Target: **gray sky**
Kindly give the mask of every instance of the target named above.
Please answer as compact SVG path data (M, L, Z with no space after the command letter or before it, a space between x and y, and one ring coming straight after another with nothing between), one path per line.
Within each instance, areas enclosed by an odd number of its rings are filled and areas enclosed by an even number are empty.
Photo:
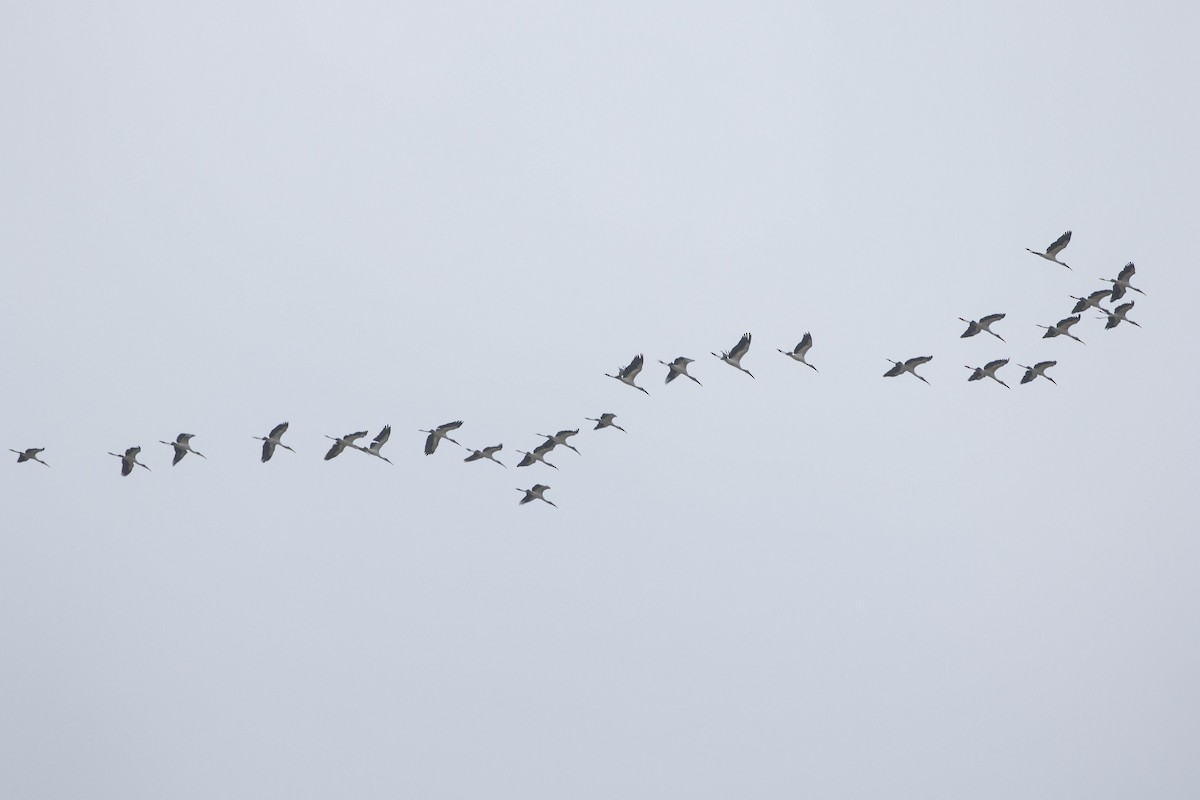
M1200 584L1197 580L1195 337L1185 328L1199 290L1191 236L1198 217L1196 7L1187 3L797 4L681 3L202 4L9 3L0 30L0 249L7 279L0 303L5 382L0 447L43 446L51 469L0 461L5 520L0 547L0 796L19 798L880 798L1194 798L1200 790ZM529 449L538 431L587 426L553 469L464 464L458 447L424 457L419 429L461 417L463 444ZM1090 313L1076 329L1087 345L1039 333L1129 260L1138 263L1137 327L1107 331ZM1055 385L970 383L962 366L999 358L1058 361ZM352 452L325 464L323 436L392 423L391 466ZM296 451L259 464L257 436L285 419ZM928 354L931 384L882 377L888 359ZM649 398L603 377L644 351ZM995 338L959 339L962 318L1007 312ZM713 359L751 330L750 379ZM1072 228L1068 271L1027 254ZM110 452L136 444L153 470L122 479ZM166 440L183 430L208 457L171 466ZM662 384L663 361L683 354L703 384ZM810 330L819 374L779 356ZM518 506L515 488L541 481L559 506ZM582 417L614 410L629 432L592 431Z

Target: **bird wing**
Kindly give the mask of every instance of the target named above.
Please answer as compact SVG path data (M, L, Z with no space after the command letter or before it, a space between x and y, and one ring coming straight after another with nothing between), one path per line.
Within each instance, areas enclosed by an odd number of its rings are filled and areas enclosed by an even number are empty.
M434 453L437 447L440 437L435 433L431 433L427 436L424 448L424 453L427 455Z
M463 459L465 462L469 462L482 459L484 456L482 452L476 449L472 454Z
M371 448L376 449L380 448L387 442L390 437L391 431L391 427L390 424L385 426L374 439Z
M289 426L289 422L283 422L274 427L269 434L269 438L277 439L285 432L286 432Z
M1131 301L1117 306L1113 313L1118 316L1122 317L1130 311L1135 306L1135 301Z
M186 454L186 450L180 447L175 447L174 457L172 462L172 466L177 465L183 458Z
M529 490L535 493L543 492L549 489L550 487L546 485L540 484L536 484Z
M1064 332L1070 329L1074 325L1080 321L1081 317L1077 315L1071 317L1065 318L1059 321L1056 326L1060 331Z
M1127 282L1134 276L1136 269L1133 262L1129 262L1122 269L1118 276L1118 281Z
M620 371L620 377L632 380L639 374L642 369L644 360L642 354L637 354L632 360L627 367Z
M1110 296L1112 292L1111 288L1110 289L1098 290L1088 295L1088 299L1094 303L1098 302L1103 299Z
M671 382L680 374L678 370L670 367L668 373L665 379L665 383L669 384Z
M134 446L127 449L125 453L125 456L131 459L136 457L141 451L141 446Z
M524 467L531 466L536 460L531 453L526 453L522 459L517 466Z
M575 429L573 430L561 430L556 434L559 439L565 439L578 434L580 430Z
M1028 368L1024 375L1021 379L1020 383L1024 384L1032 381L1036 378L1037 372L1032 368Z
M1073 307L1071 312L1074 314L1078 314L1082 312L1087 308L1089 304L1088 300L1084 299L1079 299Z
M504 445L500 444L495 446L491 446L483 448L482 452L486 455L492 455L502 450L503 446Z
M1006 313L998 313L996 314L991 314L980 318L979 323L982 325L989 325L999 321L1006 317Z
M1110 329L1114 328L1120 323L1121 319L1118 315L1114 313L1108 316L1105 328Z
M329 460L337 456L344 450L345 444L342 440L335 440L329 451L325 455L324 460Z
M261 461L264 463L268 461L272 456L275 449L275 443L269 440L264 440L262 451Z
M978 334L982 330L978 323L974 321L970 321L966 330L961 334L960 338L967 338Z
M1072 232L1068 230L1052 243L1046 250L1046 254L1051 257L1055 256L1065 248L1071 240Z
M437 432L445 434L444 433L457 429L463 425L463 421L459 420L447 423L446 423L437 427Z
M181 433L177 436L176 441L181 444L187 444L194 435L195 434Z
M1034 365L1034 369L1040 372L1044 371L1044 370L1056 365L1057 361L1045 361L1043 362L1039 362Z
M799 343L795 346L794 352L802 356L806 354L808 350L812 348L813 342L810 332L806 332Z
M748 351L751 343L752 335L748 332L743 334L737 345L729 352L729 359L733 361L739 361Z
M976 381L981 380L984 376L984 372L981 368L975 367L971 375L969 376L968 381Z
M134 466L132 458L122 458L122 470L121 472L122 476L128 476L133 470L133 466Z
M1010 359L999 359L987 363L984 367L985 372L994 372L1008 363Z
M904 364L905 367L911 369L926 363L932 360L933 356L923 356L921 357L915 357L907 360Z
M894 377L899 375L904 372L904 367L903 363L898 363L890 369L884 373L884 377Z
M1124 284L1114 283L1111 296L1111 300L1114 302L1121 299L1125 295L1126 291Z

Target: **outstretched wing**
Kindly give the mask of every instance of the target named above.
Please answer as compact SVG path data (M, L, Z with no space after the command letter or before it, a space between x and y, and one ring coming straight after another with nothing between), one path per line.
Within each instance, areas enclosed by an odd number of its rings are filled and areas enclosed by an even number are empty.
M1039 362L1034 365L1034 369L1038 371L1043 371L1051 367L1056 365L1057 361L1045 361L1043 362Z
M920 357L915 357L907 360L904 364L905 367L911 369L926 363L932 360L933 356L922 356Z
M1128 262L1118 275L1118 280L1124 282L1128 282L1134 275L1136 271L1135 266L1133 262Z
M278 439L282 434L288 430L289 424L288 422L283 422L273 428L269 434L269 438Z
M989 325L999 321L1005 318L1007 314L1001 313L991 314L980 318L979 323L982 325Z
M622 370L620 374L622 378L633 379L639 374L642 369L644 360L642 354L637 354L632 360L627 367Z
M796 346L793 352L799 355L804 356L813 344L812 338L810 333L806 331L801 340Z
M729 359L735 361L739 361L749 350L752 338L750 333L748 332L743 334L737 345L729 352Z
M961 334L960 338L968 338L977 335L981 330L981 329L978 323L974 321L970 321L966 330Z
M890 369L884 373L884 377L894 377L899 375L904 372L904 363L898 363Z
M457 420L452 422L446 423L437 427L436 431L443 434L457 429L463 425L463 421Z
M1065 318L1059 321L1056 326L1062 332L1068 331L1072 326L1079 322L1081 318L1078 314L1071 317Z
M372 444L372 448L377 449L382 447L389 439L391 432L391 427L390 424L385 426L374 439Z
M264 440L262 451L261 461L265 463L265 462L269 461L273 454L275 449L275 444L269 440Z
M994 372L1008 363L1010 359L1000 359L989 362L983 367L986 372Z
M1063 250L1070 243L1072 232L1068 230L1052 243L1046 250L1046 255L1053 257Z

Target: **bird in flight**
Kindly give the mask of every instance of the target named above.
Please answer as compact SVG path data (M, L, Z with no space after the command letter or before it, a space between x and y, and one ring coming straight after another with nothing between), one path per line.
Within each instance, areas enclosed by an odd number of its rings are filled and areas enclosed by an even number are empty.
M702 386L699 380L687 372L687 368L688 364L693 363L694 359L679 356L670 363L659 360L659 363L667 366L669 371L665 378L665 383L670 383L677 377L681 376L686 377Z
M517 491L523 492L525 496L519 501L520 505L526 504L536 500L540 500L556 507L554 503L545 498L543 493L551 487L541 484L536 484L529 489L523 489L517 488Z
M282 443L281 440L282 435L286 432L289 426L289 422L283 422L274 427L270 432L269 437L251 437L254 439L263 441L261 461L264 463L270 460L277 446L295 452L291 447Z
M1045 329L1046 331L1042 338L1054 338L1058 336L1066 336L1084 344L1083 340L1073 334L1070 333L1070 328L1081 320L1079 315L1074 315L1063 319L1052 326L1037 325L1036 327Z
M1111 329L1117 326L1121 322L1126 322L1137 327L1141 327L1139 323L1125 316L1135 306L1135 301L1130 301L1118 306L1110 312L1106 309L1101 309L1107 314L1107 320L1106 329Z
M545 437L546 440L542 446L549 446L551 449L556 446L564 446L574 451L579 455L579 451L566 440L576 435L580 432L578 428L573 430L561 430L552 435L538 433L534 435Z
M1056 381L1046 373L1046 370L1056 365L1057 361L1043 361L1031 366L1021 365L1017 365L1027 370L1019 383L1023 384L1029 383L1039 377L1043 377L1056 385Z
M638 354L632 360L626 368L619 370L616 375L604 373L608 377L613 378L648 395L648 391L641 387L636 385L634 381L642 369L644 361L642 354Z
M924 356L911 358L905 361L893 361L890 359L885 359L894 364L892 368L884 373L884 377L895 377L907 372L929 385L929 381L917 373L914 369L932 360L933 356Z
M463 461L470 462L480 460L490 460L506 468L506 465L496 459L495 454L503 448L503 444L498 445L485 447L481 449L474 450L471 455L467 456Z
M44 448L28 448L23 451L14 450L10 448L9 451L18 454L17 463L22 463L28 461L35 461L49 468L50 465L39 458L38 454L44 451Z
M819 371L815 366L806 361L806 355L813 345L813 341L810 333L806 332L800 341L790 352L777 348L779 352L811 368L815 371Z
M1114 303L1121 299L1127 290L1131 290L1139 293L1145 295L1143 291L1131 285L1130 282L1136 271L1135 266L1133 262L1128 262L1115 279L1100 279L1113 284L1111 299Z
M189 452L206 459L205 455L195 450L190 446L190 441L194 436L194 434L180 433L174 442L168 442L159 439L160 443L169 445L174 448L174 457L172 462L172 466L177 465L184 457Z
M1006 314L1000 313L998 314L992 314L982 317L978 320L969 320L959 317L960 320L968 323L967 329L961 334L960 338L967 338L972 337L981 332L985 332L990 334L1004 342L1005 340L1001 336L990 329L991 325L1005 318Z
M392 463L389 459L381 455L380 450L387 442L390 437L391 431L391 424L383 426L383 428L368 447L364 447L354 444L351 446L360 451L378 458L390 464Z
M601 414L601 418L584 418L588 421L592 421L597 423L593 430L599 430L606 427L612 427L625 433L625 429L614 423L617 414L606 412Z
M994 380L1006 388L1010 388L1008 384L998 378L996 374L997 370L1009 363L1009 359L1002 359L989 362L982 367L976 367L966 366L967 369L972 370L972 374L967 381L977 381L986 377Z
M120 454L109 452L110 455L120 458L122 461L122 468L121 472L122 476L127 476L132 473L134 465L140 466L150 471L149 467L137 460L137 456L141 451L141 446L134 446L127 449L124 454Z
M430 455L434 453L439 443L443 438L461 447L459 443L448 435L449 432L456 430L462 426L463 422L459 420L440 425L431 430L423 430L419 431L429 434L426 439L424 450L425 455Z
M1061 261L1056 257L1069 243L1071 239L1072 233L1068 230L1052 243L1044 252L1039 252L1026 247L1026 250L1049 261L1059 264L1069 269L1072 267Z
M324 460L330 460L338 456L348 447L354 447L356 440L368 435L368 431L364 430L340 437L326 436L325 438L331 439L334 443L324 457Z

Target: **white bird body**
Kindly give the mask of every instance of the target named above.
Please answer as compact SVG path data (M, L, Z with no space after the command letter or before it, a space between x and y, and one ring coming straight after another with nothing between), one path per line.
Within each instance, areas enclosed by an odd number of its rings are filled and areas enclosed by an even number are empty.
M9 451L18 454L17 463L22 463L28 461L35 461L49 468L50 465L39 458L38 454L44 451L44 448L28 448L23 451L14 450L10 448Z
M1139 293L1145 295L1143 291L1131 285L1130 281L1136 272L1135 266L1133 262L1128 262L1115 279L1100 279L1113 284L1111 299L1114 303L1121 299L1127 290L1131 290Z
M364 430L340 437L326 436L325 438L331 439L334 443L323 459L327 461L339 456L347 447L355 447L355 442L359 439L368 435L368 431Z
M985 332L1004 342L1005 340L1001 336L990 329L991 325L1005 318L1007 314L1000 313L996 314L992 314L982 317L978 320L970 320L959 317L960 320L968 323L967 329L961 334L960 338L967 338L972 337L981 332Z
M976 381L985 378L991 378L1006 388L1011 388L1008 384L998 378L996 372L1002 367L1009 363L1009 359L1000 359L989 362L982 367L976 367L966 366L967 369L972 370L972 374L967 381Z
M648 395L648 391L641 387L636 385L635 380L637 376L643 368L644 359L642 354L637 354L625 368L621 369L614 375L605 373L606 377L613 378Z
M811 368L815 371L819 371L815 366L806 361L806 355L813 345L813 341L810 332L805 332L802 338L791 351L787 351L776 348L779 352Z
M753 374L748 370L741 366L741 360L746 354L750 347L752 338L750 333L746 332L741 338L737 344L729 351L723 351L719 354L714 352L711 354L724 362L738 369L753 378Z
M1046 331L1042 338L1053 338L1059 336L1066 336L1083 344L1087 344L1083 340L1071 333L1069 329L1080 321L1080 315L1074 315L1063 319L1052 326L1037 325L1036 327L1045 329Z
M1031 366L1022 365L1018 364L1018 366L1024 368L1026 372L1019 383L1024 384L1028 383L1039 377L1043 377L1056 385L1056 381L1045 372L1051 367L1056 365L1057 361L1043 361Z
M171 442L160 440L160 443L169 445L174 448L174 454L172 466L177 465L184 457L189 452L206 459L205 455L191 448L190 441L194 436L194 434L180 433L175 441Z
M916 368L932 360L933 356L924 356L911 358L905 361L894 361L886 359L893 364L893 368L884 373L884 377L896 377L906 372L923 381L928 385L929 383L924 377L915 372Z
M625 429L615 423L616 414L607 412L601 414L601 418L584 418L588 421L592 421L597 423L593 430L599 430L606 427L612 427L625 433Z
M519 502L520 505L526 504L536 500L540 500L556 507L552 501L547 500L544 496L544 492L551 487L541 484L536 484L529 489L525 489L517 488L517 491L524 493L524 497Z
M391 429L390 424L384 427L368 447L363 447L355 444L351 446L360 451L378 458L390 464L392 463L389 459L381 455L380 450L387 442L390 437Z
M1116 307L1111 312L1106 309L1102 309L1106 314L1107 322L1106 329L1111 329L1117 326L1121 322L1126 322L1140 328L1140 324L1133 320L1126 317L1127 313L1135 307L1135 301L1130 301Z
M665 383L670 383L677 377L681 376L685 377L702 386L699 380L687 372L687 368L688 364L693 363L694 359L679 356L670 363L659 360L659 363L667 366L669 371L665 378Z
M430 455L434 453L441 439L445 439L461 447L459 443L447 434L451 431L457 430L464 423L460 420L443 424L431 430L423 430L419 431L429 434L426 439L424 450L426 455Z
M485 447L481 449L474 450L471 455L467 456L464 460L466 462L481 460L489 460L506 468L506 465L496 459L495 454L504 448L502 444L498 445Z
M1072 267L1057 259L1057 255L1070 243L1072 232L1068 230L1057 239L1043 252L1036 251L1029 248L1025 248L1030 252L1049 261L1059 264L1069 269Z
M150 471L149 467L137 460L137 456L141 451L141 446L134 446L129 448L122 454L109 452L110 455L120 458L122 461L122 476L127 476L132 473L134 465L140 466Z
M254 439L263 441L261 460L264 463L270 460L274 452L276 447L281 447L295 453L293 448L281 442L281 437L287 430L289 426L289 422L283 422L274 427L271 431L268 437L251 437Z

